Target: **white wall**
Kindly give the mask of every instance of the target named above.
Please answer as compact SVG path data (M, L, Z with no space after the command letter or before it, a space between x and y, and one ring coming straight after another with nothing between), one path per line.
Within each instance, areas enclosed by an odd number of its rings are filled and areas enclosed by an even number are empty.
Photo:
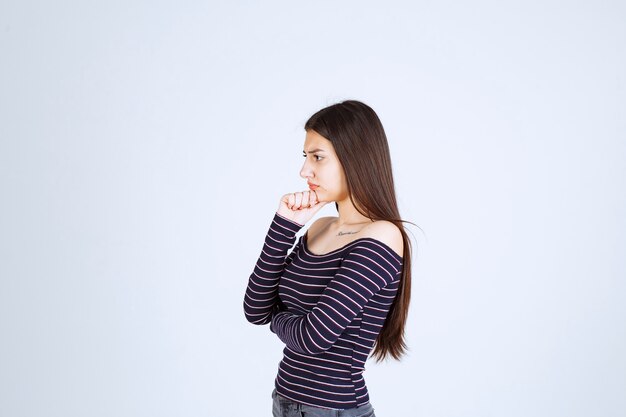
M4 1L0 11L0 416L270 416L272 387L283 344L267 328L248 325L242 311L243 293L281 194L306 188L299 175L305 120L319 108L350 97L364 101L377 110L389 137L402 215L424 229L410 228L416 240L411 317L407 331L411 352L401 363L368 364L366 378L378 417L406 415L422 417L622 416L626 414L626 191L626 6L620 2L541 1L417 2L277 2L84 2ZM318 216L335 214L330 204Z

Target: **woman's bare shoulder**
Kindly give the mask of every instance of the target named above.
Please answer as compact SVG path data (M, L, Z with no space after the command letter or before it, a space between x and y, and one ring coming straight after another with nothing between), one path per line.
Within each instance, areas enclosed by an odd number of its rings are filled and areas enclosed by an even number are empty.
M399 228L392 222L385 220L379 220L371 223L363 229L363 237L369 237L380 241L396 252L401 257L403 257L403 249L404 247L403 236Z

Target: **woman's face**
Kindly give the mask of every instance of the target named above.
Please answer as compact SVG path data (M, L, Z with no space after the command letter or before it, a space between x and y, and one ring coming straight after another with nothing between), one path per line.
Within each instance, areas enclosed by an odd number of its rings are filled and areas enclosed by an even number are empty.
M315 190L319 201L326 202L337 201L342 201L348 198L348 189L343 168L340 163L335 153L334 147L330 141L314 131L310 130L306 133L304 145L304 153L305 161L300 172L301 177L305 178L309 184L313 184L313 187L308 188Z

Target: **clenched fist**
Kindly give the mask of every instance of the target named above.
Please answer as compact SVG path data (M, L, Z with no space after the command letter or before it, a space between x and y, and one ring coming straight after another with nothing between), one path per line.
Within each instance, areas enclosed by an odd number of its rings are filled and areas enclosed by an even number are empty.
M289 193L282 196L277 213L282 216L302 225L306 224L322 207L329 202L318 202L316 191L304 191L302 192Z

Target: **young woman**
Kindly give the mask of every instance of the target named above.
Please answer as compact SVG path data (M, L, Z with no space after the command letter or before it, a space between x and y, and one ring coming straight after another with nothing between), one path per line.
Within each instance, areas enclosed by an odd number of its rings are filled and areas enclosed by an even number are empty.
M244 299L245 317L253 324L270 324L270 329L286 345L272 394L274 417L297 416L335 416L372 417L374 413L363 376L364 365L370 353L379 361L389 356L399 359L406 350L404 331L410 299L411 245L399 215L387 139L381 123L375 112L364 103L350 100L326 107L313 115L305 124L304 164L299 175L307 181L310 190L283 195L266 236L262 251L249 280ZM296 242L296 234L328 202L334 202L339 216L318 218Z

